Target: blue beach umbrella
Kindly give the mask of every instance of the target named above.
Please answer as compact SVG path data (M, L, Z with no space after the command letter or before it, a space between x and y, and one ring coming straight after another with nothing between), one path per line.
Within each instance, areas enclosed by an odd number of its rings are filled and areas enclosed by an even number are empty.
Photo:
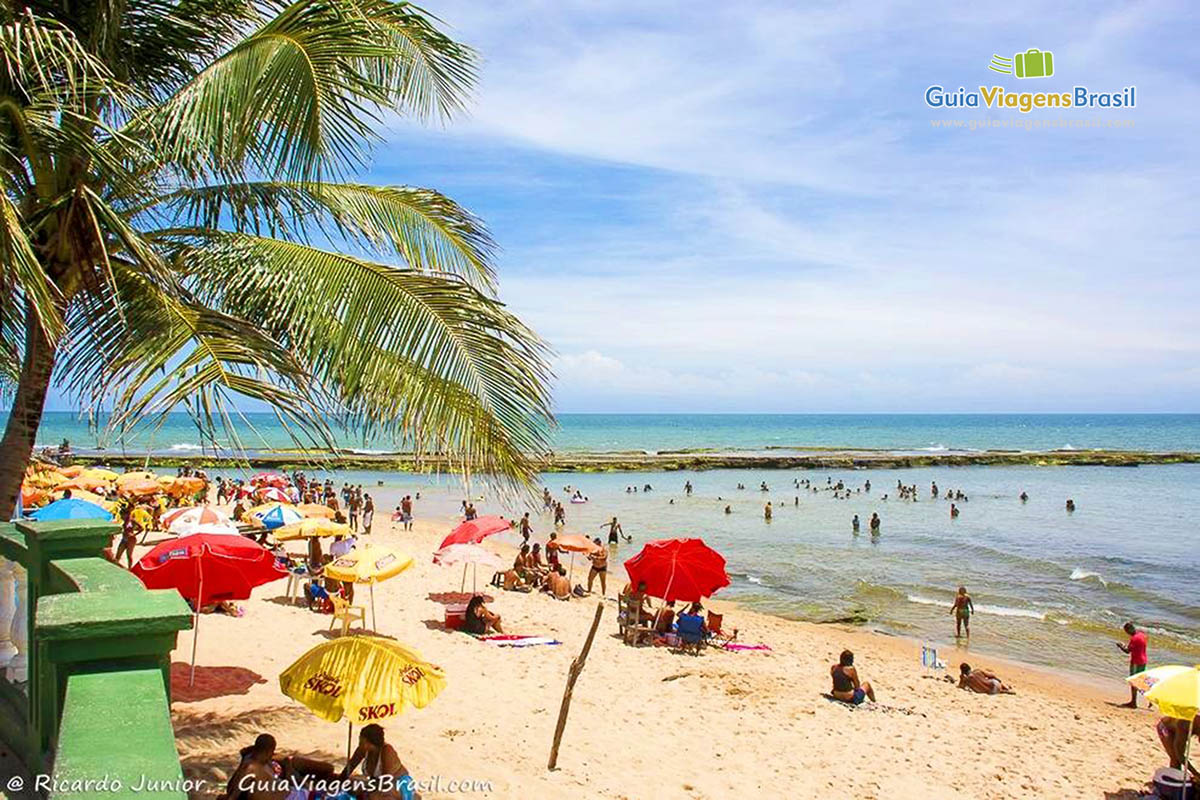
M268 530L274 530L282 526L298 522L304 519L303 514L296 510L294 506L277 502L272 502L249 510L247 514L256 519Z
M90 519L113 520L112 514L100 506L87 501L73 498L64 498L51 503L35 511L29 513L28 517L36 521L68 520L77 519Z

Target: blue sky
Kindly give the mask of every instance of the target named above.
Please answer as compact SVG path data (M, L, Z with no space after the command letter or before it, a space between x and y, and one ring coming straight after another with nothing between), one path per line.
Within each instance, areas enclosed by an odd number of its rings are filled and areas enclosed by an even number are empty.
M486 218L500 244L501 295L554 346L559 411L1195 411L1200 380L1196 222L1200 179L1196 3L940 3L628 2L624 0L428 0L425 6L483 55L482 81L470 115L444 128L394 123L368 177L375 182L423 184L443 190ZM1106 91L1137 85L1137 109L1040 113L1041 118L1132 119L1134 128L1038 131L933 129L933 119L1017 119L1014 111L936 111L923 103L928 85L1060 91L1079 85ZM991 54L1010 55L1034 47L1054 51L1056 76L1024 81L987 71Z

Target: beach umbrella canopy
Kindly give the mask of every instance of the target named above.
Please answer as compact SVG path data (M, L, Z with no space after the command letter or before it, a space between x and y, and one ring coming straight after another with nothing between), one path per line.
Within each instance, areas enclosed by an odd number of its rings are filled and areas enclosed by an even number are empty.
M272 530L300 521L304 518L295 507L283 502L270 502L250 509L247 514L257 520L267 529Z
M280 674L279 681L283 694L301 703L320 718L332 722L346 718L351 725L382 721L400 715L408 708L424 708L445 688L446 678L439 667L425 661L417 651L395 641L375 636L361 635L342 637L319 644L304 654Z
M247 599L254 587L288 576L287 570L280 566L271 552L257 543L240 536L194 534L159 544L134 564L132 571L148 589L175 589L192 604L196 618L193 634L191 679L194 683L195 662L200 608L216 601Z
M20 498L23 507L33 507L41 505L47 502L50 498L50 493L48 489L40 487L23 484L21 490Z
M111 486L112 482L102 479L86 475L81 475L58 484L55 488L61 490L66 490L64 489L95 491L95 490L106 489Z
M730 583L725 567L725 559L699 538L658 540L648 542L638 554L625 562L625 567L633 587L645 581L647 594L668 601L694 602L709 596Z
M274 533L274 539L278 542L302 539L350 535L349 525L334 522L323 518L304 518L276 529Z
M490 535L511 529L511 523L502 516L483 516L460 524L444 539L438 549L440 549L452 544L477 544Z
M101 468L88 468L76 473L73 477L82 477L109 482L115 481L121 476L113 471ZM67 474L64 470L64 474Z
M374 597L374 587L375 583L391 578L410 568L414 563L414 559L408 555L374 544L364 544L360 542L345 554L336 558L324 568L323 574L334 579L349 582L370 584L372 619L372 627L376 628L376 619Z
M180 535L188 535L196 533L210 533L237 534L237 527L224 512L205 506L193 506L169 511L160 518L160 523L168 532Z
M169 494L176 497L181 497L189 495L193 495L205 488L207 484L203 478L188 476L184 477L173 478L166 487Z
M560 549L571 552L590 553L602 549L590 539L585 536L577 534L564 534L556 537L554 541Z
M95 504L110 511L112 510L113 504L105 498L90 491L78 489L71 489L71 499L76 499ZM62 493L62 487L54 491L58 494Z
M270 486L283 487L287 486L289 482L287 478L281 474L270 472L263 472L255 475L250 478L250 483L261 486Z
M115 479L118 488L133 481L156 481L157 477L154 472L144 471L133 471L118 475Z
M336 514L335 510L326 505L311 503L305 503L296 506L296 509L307 518L318 518L333 519Z
M1157 706L1163 715L1178 719L1193 720L1200 712L1200 667L1161 667L1147 672L1159 673L1152 677L1149 687L1145 694L1146 698Z
M57 472L68 478L73 478L78 476L84 472L87 468L82 465L71 465L71 466L60 468Z
M161 492L163 488L161 484L155 479L151 478L141 478L122 482L118 480L117 487L119 493L128 496L147 496L156 494Z
M85 519L113 520L112 514L106 509L94 503L79 499L69 498L55 501L27 515L37 521Z
M290 499L287 493L283 490L276 487L271 486L264 488L260 488L255 491L255 496L260 500L264 502L269 502L290 503Z
M433 554L433 563L445 566L451 566L459 564L473 564L496 568L505 566L504 560L499 556L475 544L452 544L440 549Z
M1165 665L1132 675L1126 678L1127 683L1144 693L1149 692L1152 687L1164 680L1186 672L1193 671L1193 667L1178 665Z

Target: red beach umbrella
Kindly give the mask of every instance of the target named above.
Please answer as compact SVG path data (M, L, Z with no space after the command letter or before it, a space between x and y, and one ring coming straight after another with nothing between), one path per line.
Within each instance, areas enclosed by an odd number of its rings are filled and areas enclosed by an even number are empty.
M632 585L636 587L639 582L645 582L647 594L668 601L694 602L713 594L730 583L725 567L725 559L699 538L655 540L647 543L640 553L624 562Z
M440 550L452 544L477 544L490 535L511 529L511 525L508 520L500 516L483 516L463 523L456 527L442 542L438 549Z
M196 617L193 635L192 674L193 682L198 631L199 609L215 601L247 599L254 587L287 576L288 572L278 565L273 554L257 543L242 537L214 534L195 534L159 544L134 564L132 571L148 589L177 589L184 599L192 603Z

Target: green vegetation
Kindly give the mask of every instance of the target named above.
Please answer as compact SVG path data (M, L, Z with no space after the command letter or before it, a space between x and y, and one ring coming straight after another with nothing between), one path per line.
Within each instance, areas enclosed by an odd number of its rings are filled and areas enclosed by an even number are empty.
M433 189L356 183L389 113L445 121L461 109L475 82L474 52L445 36L420 8L386 0L302 0L288 4L228 0L36 2L0 10L0 276L0 373L13 405L0 447L0 513L10 513L33 446L52 376L85 408L111 407L113 428L156 423L169 409L186 408L206 435L237 436L231 423L237 399L250 398L272 406L300 444L330 446L329 418L355 432L381 431L452 456L455 464L523 483L532 476L549 419L545 344L496 300L492 240L477 217Z

